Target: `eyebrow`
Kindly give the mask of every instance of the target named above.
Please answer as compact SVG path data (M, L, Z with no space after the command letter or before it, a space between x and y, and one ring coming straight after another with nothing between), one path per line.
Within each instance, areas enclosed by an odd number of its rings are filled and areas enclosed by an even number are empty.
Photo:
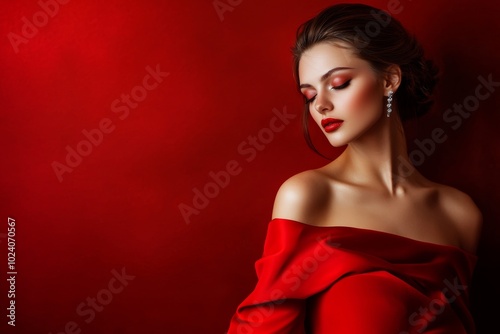
M322 75L320 81L324 81L325 80L332 74L337 71L349 69L354 69L351 67L338 67L334 68L329 70L329 71ZM311 87L311 85L309 84L302 84L298 87L302 88Z

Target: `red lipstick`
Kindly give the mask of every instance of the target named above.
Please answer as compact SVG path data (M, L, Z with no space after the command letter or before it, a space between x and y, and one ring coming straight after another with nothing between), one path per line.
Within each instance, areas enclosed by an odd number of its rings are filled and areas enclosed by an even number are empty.
M336 119L332 118L321 119L321 124L324 128L326 132L332 132L336 130L342 125L343 121L343 120Z

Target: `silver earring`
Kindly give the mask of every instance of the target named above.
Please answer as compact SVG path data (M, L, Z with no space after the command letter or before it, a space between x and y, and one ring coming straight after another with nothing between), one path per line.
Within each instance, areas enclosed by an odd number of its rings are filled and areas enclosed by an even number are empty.
M391 89L388 94L387 105L387 117L390 117L390 115L392 111L392 100L393 92Z

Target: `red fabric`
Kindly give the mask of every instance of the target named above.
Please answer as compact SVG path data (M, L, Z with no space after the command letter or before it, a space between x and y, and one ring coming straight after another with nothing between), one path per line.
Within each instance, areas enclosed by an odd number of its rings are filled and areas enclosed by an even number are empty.
M238 307L230 323L228 334L253 333L285 333L289 334L318 333L354 334L461 333L475 333L473 318L468 310L470 282L478 257L457 247L424 242L380 231L341 226L329 227L316 227L285 219L273 219L269 224L263 255L256 263L258 282L253 291Z

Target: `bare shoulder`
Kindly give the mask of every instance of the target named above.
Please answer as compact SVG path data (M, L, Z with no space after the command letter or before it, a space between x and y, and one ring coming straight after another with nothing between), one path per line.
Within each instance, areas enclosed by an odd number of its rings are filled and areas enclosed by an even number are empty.
M331 188L329 180L325 175L317 170L309 170L297 174L286 180L280 187L276 195L273 208L272 218L281 218L293 220L307 224L314 225L316 219L327 205L331 192Z
M456 188L444 185L439 185L439 191L440 203L445 213L455 225L455 227L459 233L461 238L463 248L473 253L476 253L477 245L479 240L483 222L483 217L482 213L470 196L464 192Z

